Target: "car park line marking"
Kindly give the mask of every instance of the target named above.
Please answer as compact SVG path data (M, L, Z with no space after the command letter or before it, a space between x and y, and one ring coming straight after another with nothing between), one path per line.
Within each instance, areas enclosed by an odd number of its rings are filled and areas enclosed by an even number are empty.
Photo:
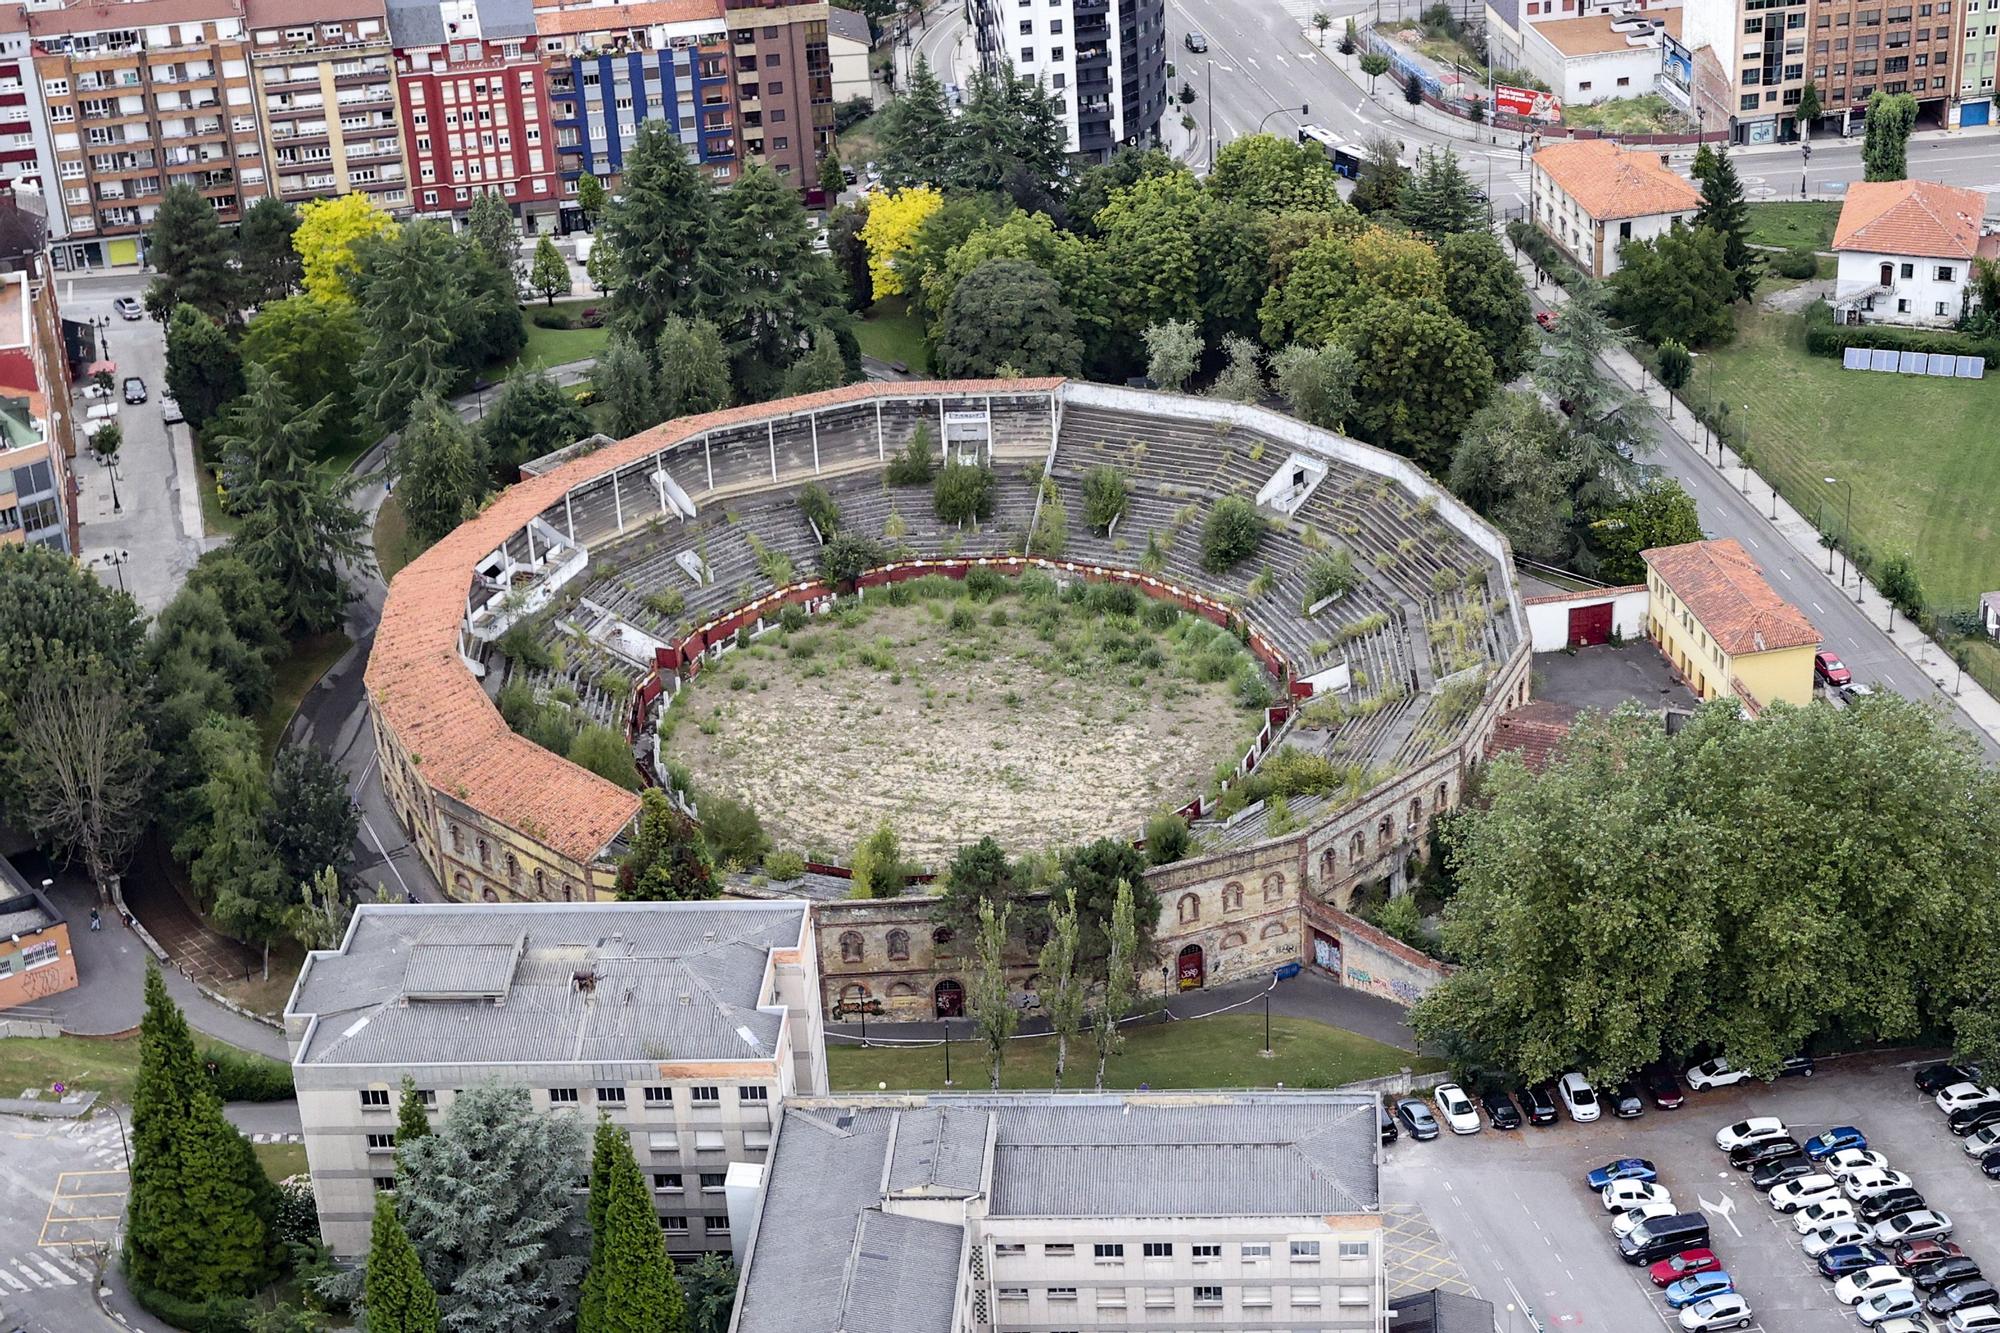
M1734 1221L1732 1216L1735 1206L1731 1197L1725 1193L1720 1203L1712 1203L1703 1196L1697 1196L1698 1203L1704 1211L1713 1213L1729 1224L1736 1237L1741 1238L1743 1233Z

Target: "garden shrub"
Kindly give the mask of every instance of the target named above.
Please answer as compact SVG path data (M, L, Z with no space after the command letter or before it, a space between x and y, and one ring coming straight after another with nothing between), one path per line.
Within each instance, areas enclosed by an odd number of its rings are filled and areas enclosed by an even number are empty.
M220 1045L210 1045L203 1050L202 1059L217 1096L223 1101L271 1102L291 1099L295 1094L291 1066L263 1056Z
M1202 565L1209 573L1224 573L1255 552L1265 527L1253 504L1239 496L1224 496L1211 509L1202 529Z
M1103 532L1126 511L1130 488L1123 473L1115 467L1101 464L1087 472L1083 480L1083 491L1086 522L1093 531Z
M1798 279L1811 279L1817 274L1817 255L1809 248L1795 248L1782 253L1770 261L1771 270L1780 277Z

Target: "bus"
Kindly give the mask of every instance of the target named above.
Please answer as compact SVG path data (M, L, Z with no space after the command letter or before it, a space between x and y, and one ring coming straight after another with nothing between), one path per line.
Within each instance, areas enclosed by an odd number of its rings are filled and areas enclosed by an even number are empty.
M1358 146L1342 143L1330 132L1322 127L1309 124L1301 127L1298 133L1299 143L1315 143L1324 151L1337 174L1348 179L1357 179L1366 151Z

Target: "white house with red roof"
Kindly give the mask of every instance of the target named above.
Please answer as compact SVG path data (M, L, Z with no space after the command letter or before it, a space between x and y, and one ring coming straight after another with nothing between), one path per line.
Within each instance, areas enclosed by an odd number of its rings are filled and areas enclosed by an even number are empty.
M1914 180L1855 183L1848 190L1832 244L1839 260L1836 287L1829 301L1840 324L1886 323L1922 327L1948 327L1960 319L1972 291L1972 269L1975 258L2000 256L2000 238L1985 229L1986 196L1982 191Z

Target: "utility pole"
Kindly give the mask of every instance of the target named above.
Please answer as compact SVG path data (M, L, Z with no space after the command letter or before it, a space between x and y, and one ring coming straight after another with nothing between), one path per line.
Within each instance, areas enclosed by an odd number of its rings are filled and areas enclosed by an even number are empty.
M1205 113L1208 125L1207 146L1207 168L1212 172L1214 168L1215 150L1215 121L1216 113L1213 95L1213 78L1214 62L1211 56L1206 62L1206 100Z

